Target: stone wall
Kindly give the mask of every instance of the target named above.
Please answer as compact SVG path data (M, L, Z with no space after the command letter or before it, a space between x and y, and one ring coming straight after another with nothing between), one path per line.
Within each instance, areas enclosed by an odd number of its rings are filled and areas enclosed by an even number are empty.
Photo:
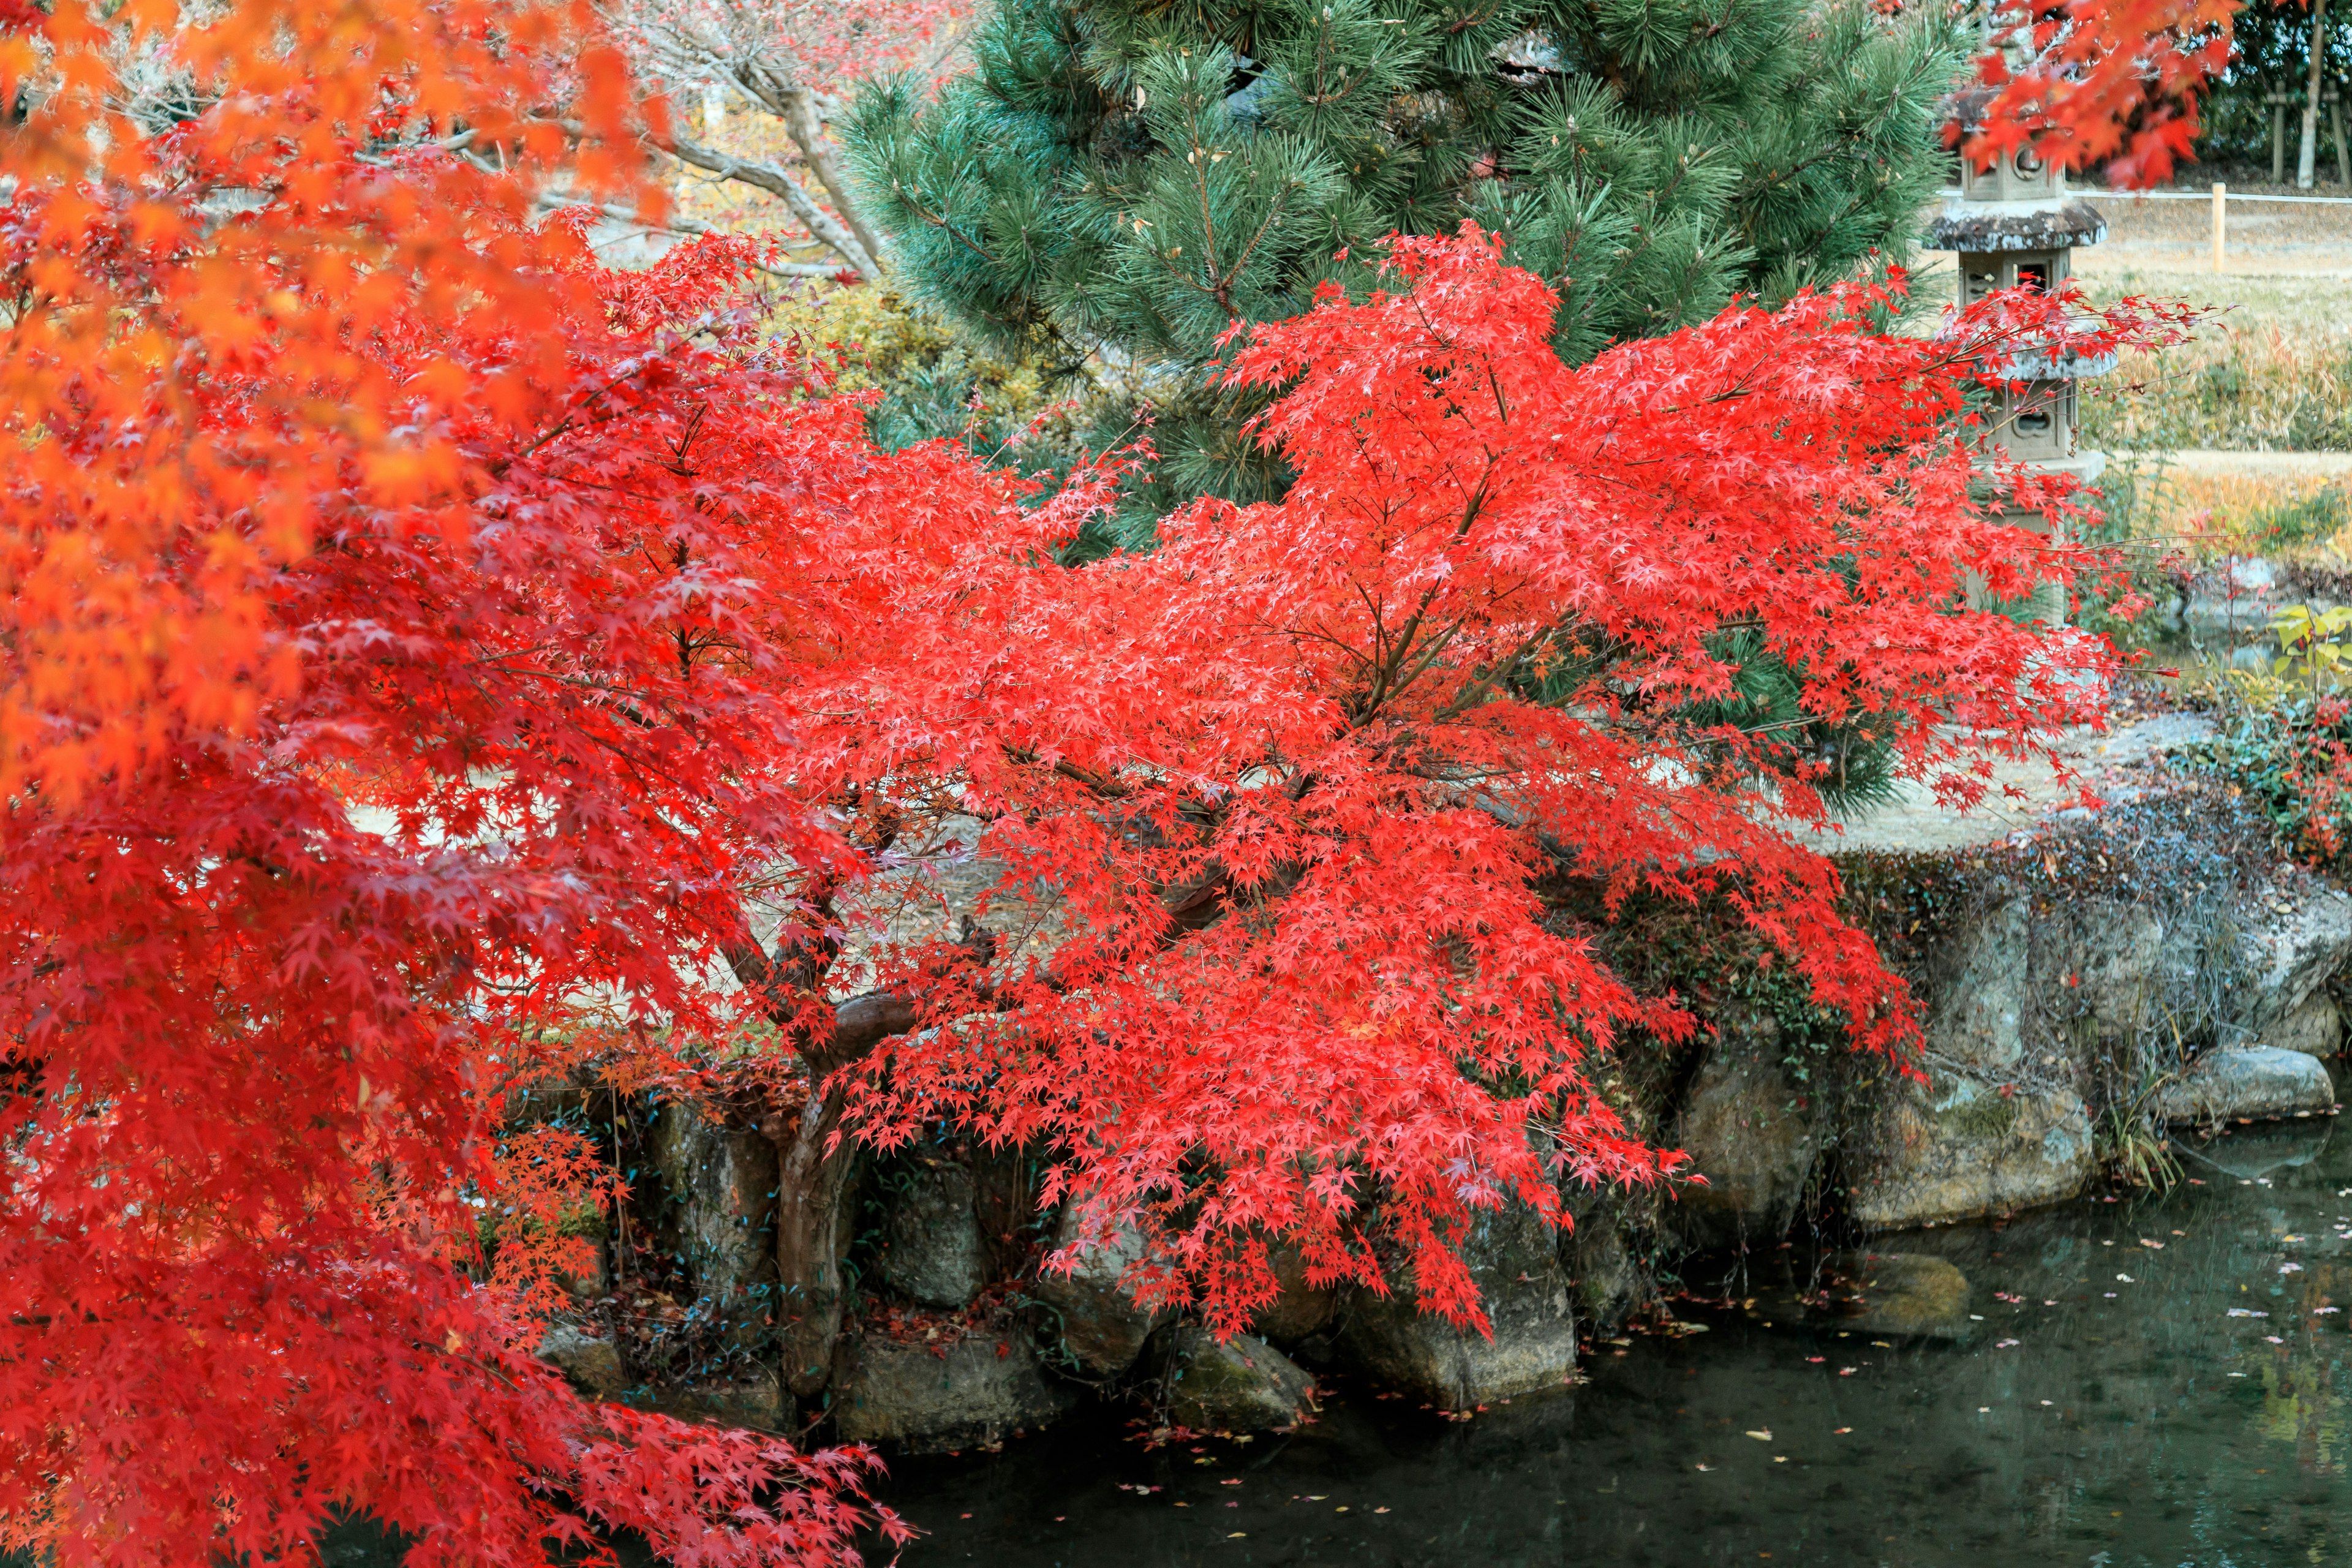
M2336 1106L2331 1066L2346 1034L2336 987L2352 959L2352 897L2247 853L2244 841L2171 805L2066 820L2016 841L1845 857L1854 913L1915 993L1925 1037L1916 1060L1901 1064L1824 1050L1752 988L1717 987L1696 1040L1674 1047L1628 1045L1603 1089L1644 1135L1688 1152L1703 1182L1638 1194L1564 1192L1574 1227L1557 1231L1519 1208L1481 1215L1464 1246L1493 1323L1492 1339L1421 1315L1403 1275L1381 1290L1311 1289L1295 1254L1276 1254L1284 1290L1244 1335L1222 1344L1190 1321L1137 1308L1130 1289L1149 1241L1133 1228L1083 1237L1072 1214L1037 1211L1030 1157L944 1142L868 1164L850 1268L858 1291L826 1390L798 1410L757 1374L759 1303L776 1278L763 1238L775 1199L774 1152L756 1128L685 1105L664 1107L648 1140L667 1208L658 1222L689 1273L696 1300L738 1313L744 1333L727 1385L675 1394L672 1407L718 1419L780 1426L829 1415L835 1433L911 1451L992 1446L1092 1399L1138 1400L1171 1426L1240 1431L1313 1419L1320 1380L1345 1373L1445 1411L1538 1395L1571 1381L1580 1352L1654 1302L1661 1281L1700 1279L1709 1258L1755 1258L1757 1310L1878 1312L1895 1332L1945 1332L1967 1289L1877 1236L2062 1202L2102 1178L2125 1141L2161 1141L2168 1122L2326 1114ZM586 1320L551 1336L548 1355L609 1396L640 1377ZM1828 1271L1792 1276L1781 1244L1794 1232L1818 1243ZM1076 1268L1045 1275L1041 1258L1076 1247ZM1824 1278L1852 1296L1813 1300Z

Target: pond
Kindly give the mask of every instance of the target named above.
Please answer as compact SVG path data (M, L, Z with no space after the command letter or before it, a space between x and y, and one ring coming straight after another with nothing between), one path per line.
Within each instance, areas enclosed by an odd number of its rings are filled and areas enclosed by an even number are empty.
M929 1533L904 1554L908 1568L978 1563L1044 1568L1435 1564L1670 1564L2235 1565L2352 1563L2352 1138L2315 1121L2186 1145L2187 1181L2161 1197L2091 1198L2011 1221L1880 1238L1880 1249L1937 1255L1961 1268L1973 1286L1969 1342L1885 1342L1685 1307L1709 1331L1597 1346L1586 1386L1452 1423L1335 1379L1318 1421L1287 1436L1150 1447L1112 1413L1012 1442L992 1456L898 1462L883 1495Z
M1287 1436L1150 1446L1127 1415L1108 1408L981 1456L898 1461L880 1493L927 1533L904 1553L905 1568L1234 1568L1800 1563L1926 1568L2227 1568L2352 1563L2352 1134L2314 1120L2179 1145L2188 1178L2163 1196L2093 1197L2008 1221L1879 1237L1877 1250L1938 1256L1968 1275L1977 1322L1968 1341L1875 1341L1866 1333L1774 1325L1731 1308L1683 1310L1707 1331L1596 1345L1585 1386L1451 1422L1341 1378L1331 1380L1319 1419ZM345 1531L329 1547L333 1568L389 1568L397 1559L365 1531Z

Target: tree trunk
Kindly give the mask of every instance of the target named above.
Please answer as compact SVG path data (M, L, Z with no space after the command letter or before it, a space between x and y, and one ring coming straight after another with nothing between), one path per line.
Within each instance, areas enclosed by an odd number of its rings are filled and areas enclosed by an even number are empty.
M787 88L782 96L787 132L834 202L835 209L877 268L886 255L879 238L866 224L847 182L843 176L825 141L823 122L812 93L804 87Z
M794 1116L774 1118L767 1128L778 1145L779 1184L776 1231L782 1382L794 1396L803 1398L822 1391L829 1381L844 1310L842 1262L848 1240L849 1185L857 1153L851 1141L838 1137L845 1096L838 1087L827 1088L820 1074L809 1100Z
M2314 0L2310 59L2297 173L2297 186L2307 189L2315 184L2323 73L2326 44L2326 0Z

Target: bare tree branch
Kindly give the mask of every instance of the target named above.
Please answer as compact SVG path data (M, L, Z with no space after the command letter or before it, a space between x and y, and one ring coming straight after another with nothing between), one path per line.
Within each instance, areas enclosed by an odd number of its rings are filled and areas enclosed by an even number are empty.
M582 206L595 211L599 216L611 222L636 226L640 233L652 234L708 235L721 232L711 226L677 214L659 224L648 223L625 205L573 200L542 193L536 205L544 212ZM786 261L777 262L753 260L751 265L764 274L781 279L831 279L844 270L841 263Z
M869 282L880 280L882 272L872 252L814 198L784 167L761 160L741 159L675 133L656 142L661 150L691 165L730 180L748 184L782 198L799 221Z

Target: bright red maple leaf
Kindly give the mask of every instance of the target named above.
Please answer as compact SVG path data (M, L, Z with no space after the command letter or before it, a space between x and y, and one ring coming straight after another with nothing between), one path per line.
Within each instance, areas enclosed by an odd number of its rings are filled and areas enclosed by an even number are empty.
M2035 0L1992 10L1987 47L1977 62L1982 82L1962 154L1984 163L2031 145L2039 158L2075 170L2100 168L2109 184L2123 189L2145 188L2164 182L2190 151L2200 129L2200 96L2230 61L2235 0Z

